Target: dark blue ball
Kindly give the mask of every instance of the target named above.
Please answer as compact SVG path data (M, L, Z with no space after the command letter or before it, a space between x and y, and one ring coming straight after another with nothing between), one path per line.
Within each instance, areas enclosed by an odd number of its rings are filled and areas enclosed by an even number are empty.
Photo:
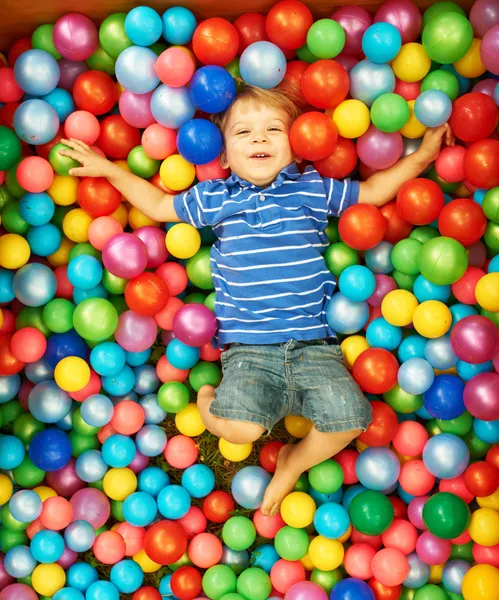
M196 165L200 165L208 163L215 159L220 154L222 147L222 136L220 130L212 123L205 119L192 119L181 127L177 135L177 146L180 154L189 162Z
M225 111L232 103L236 95L236 84L231 74L225 69L219 66L211 65L202 67L195 73L191 80L189 88L192 101L195 106L206 113L213 114Z
M29 448L29 455L34 465L45 472L51 472L59 470L68 464L71 458L72 452L71 443L68 436L60 430L55 428L51 428L40 432L32 438Z
M64 358L70 356L77 356L86 360L88 357L88 348L84 340L73 330L63 333L57 333L50 336L47 340L47 346L44 358L51 367L54 369L58 362Z
M443 374L445 375L436 376L432 385L423 395L424 408L435 418L445 420L455 419L464 413L465 407L463 397L465 384L458 376Z

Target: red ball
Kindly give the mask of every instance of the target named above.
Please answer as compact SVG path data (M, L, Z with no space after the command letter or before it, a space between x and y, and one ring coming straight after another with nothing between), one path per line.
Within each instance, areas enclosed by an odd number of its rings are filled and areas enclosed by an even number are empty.
M408 223L419 226L429 224L437 218L444 206L444 195L438 184L430 180L418 178L408 181L401 187L397 195L396 203L397 209L402 219Z
M177 562L183 555L187 549L187 537L182 527L176 522L166 520L162 520L152 525L147 531L144 538L144 548L148 557L155 562L162 565L168 565Z
M184 566L175 571L172 576L170 585L171 585L172 594L180 600L192 600L198 596L202 590L202 575L196 568L189 566Z
M84 177L80 182L77 191L77 199L81 208L93 218L110 215L120 206L121 200L121 194L116 188L103 177Z
M478 92L472 92L459 97L453 104L453 108L449 123L454 135L458 138L466 142L474 142L489 137L494 131L498 123L499 113L498 109L493 99L486 95Z
M239 35L239 43L238 54L240 54L250 45L258 41L268 41L268 37L266 31L266 16L257 12L249 12L240 16L234 21L234 25Z
M15 357L10 348L10 343L13 336L9 333L2 333L0 336L0 373L7 376L19 373L25 367L25 362L22 361Z
M395 201L391 201L379 208L381 213L387 222L386 230L383 239L388 242L394 245L403 239L407 238L413 229L413 225L403 220L398 211Z
M403 456L416 457L422 454L424 446L428 440L429 435L424 426L416 421L405 421L400 423L392 439L394 449Z
M224 66L231 62L236 56L239 46L239 35L237 29L228 20L221 18L215 17L204 20L197 26L192 39L192 45L194 53L201 63L208 65L213 65Z
M271 42L284 49L298 49L305 44L308 31L314 22L313 17L311 12L306 5L297 0L282 0L273 6L267 15L266 26L266 31Z
M497 166L499 163L499 141L492 139L486 139L475 143L466 152L464 163L464 169L467 180L477 188L488 189L499 186L499 170ZM479 94L485 97L483 94Z
M168 288L165 282L158 276L149 272L145 272L128 281L125 290L125 300L129 308L137 314L144 316L153 316L163 309L168 302L169 298Z
M496 467L496 469L499 469L499 445L494 445L488 452L485 459L487 463L492 465Z
M477 242L484 235L487 225L487 220L480 205L469 199L457 199L448 203L442 210L438 219L438 227L442 236L454 238L464 246L469 246Z
M281 81L280 87L291 90L300 95L304 103L307 103L301 92L301 81L304 74L310 65L306 62L301 60L293 60L287 64L286 72L282 82Z
M491 495L496 491L499 486L499 470L494 466L484 461L479 461L468 466L464 474L464 483L469 492L475 496L479 497L483 497Z
M372 414L372 419L366 431L361 434L358 439L363 443L371 447L380 447L385 445L392 441L397 431L398 425L398 421L396 413L389 405L384 402L378 401L371 402Z
M355 143L351 140L338 136L337 142L331 154L324 159L320 160L314 162L314 166L321 176L336 179L342 179L350 175L357 165L358 159Z
M487 547L475 543L473 545L472 552L474 561L479 564L487 564L499 568L499 544L492 546Z
M217 348L214 348L211 341L208 341L200 347L200 359L207 362L215 362L220 360L221 354L221 350Z
M344 476L344 483L347 485L351 485L357 483L358 479L356 473L356 464L359 453L355 450L348 449L344 449L335 456L335 460L340 466L343 472Z
M387 530L382 535L382 541L385 548L395 548L399 550L405 555L409 554L415 550L418 534L414 525L407 520L399 519L395 519Z
M306 100L313 106L323 109L331 109L341 103L346 97L348 93L350 84L348 74L342 65L333 60L318 60L307 68L301 79L301 90Z
M407 520L407 506L404 501L400 498L396 496L388 496L388 500L389 499L394 509L394 519L402 519Z
M385 393L393 388L397 382L398 364L397 360L389 351L379 348L370 348L361 353L355 362L353 369L353 376L363 391L368 393L379 394Z
M110 111L117 101L117 89L113 80L110 76L100 71L90 70L79 75L74 84L73 91L73 97L78 108L96 115L102 115Z
M279 513L274 516L264 516L258 508L254 513L253 520L257 533L261 536L267 539L274 539L280 529L282 529L286 524Z
M150 586L146 586L138 589L133 595L131 600L162 600L162 596L158 590Z
M108 156L115 159L125 159L133 148L140 145L140 130L130 125L119 115L112 115L102 120L100 135L98 139L98 145L103 151Z
M30 37L26 37L17 40L13 43L8 53L8 62L10 67L14 67L16 61L19 56L26 51L32 49L31 39Z
M72 300L74 288L67 276L67 265L63 265L55 269L54 274L56 278L56 297L65 299Z
M266 444L261 449L259 457L260 463L264 469L270 473L274 473L276 469L277 464L277 460L280 449L284 446L284 443L278 441L274 441Z
M367 204L355 204L346 209L341 216L338 225L339 234L344 243L356 250L368 250L374 247L382 241L386 231L387 223L380 211L374 206Z
M47 346L47 342L45 336L37 329L33 327L25 327L18 330L12 337L10 344L11 351L15 358L26 363L34 362L43 357Z
M229 177L230 173L230 169L224 169L221 165L219 156L215 158L215 159L208 163L201 165L196 165L195 169L196 171L196 177L200 182L212 179L217 179L221 178L225 179Z
M438 175L447 182L455 183L463 181L465 179L464 168L464 157L467 149L462 146L455 146L453 147L446 147L442 149L435 163L435 170Z
M483 270L476 267L468 267L463 276L456 282L452 286L452 293L458 301L464 304L472 305L477 304L475 292L476 286L478 282L485 274Z
M458 496L468 504L474 499L474 495L470 493L465 484L464 478L464 474L460 475L450 479L442 479L439 484L439 491L451 493Z
M95 115L88 111L82 110L78 110L69 115L64 124L65 138L76 138L90 145L95 143L99 136L100 130L100 125Z
M416 496L423 496L431 491L435 483L435 478L427 469L422 460L418 459L413 459L402 465L399 479L399 483L402 489L408 494Z
M202 509L207 519L212 522L217 523L224 523L231 517L233 512L235 509L235 503L231 495L226 492L221 490L217 490L210 493L203 501Z
M21 161L18 166L16 172L17 179L19 183L27 192L36 193L40 193L46 191L52 184L54 177L54 172L50 163L46 159L39 156L29 156Z
M403 97L406 101L415 100L417 99L421 92L421 81L415 82L405 82L397 78L395 86L394 93L399 95Z
M314 161L327 158L332 152L337 142L338 135L336 126L330 118L323 113L312 111L298 117L292 125L290 131L290 141L293 151L299 156L306 160Z
M167 285L170 296L177 296L187 288L188 280L185 267L179 263L167 262L161 265L156 269L155 273L164 280Z
M374 600L397 600L401 597L402 591L402 585L390 586L386 586L381 583L374 577L373 577L367 582L372 591L374 595Z
M37 145L35 148L37 155L47 160L48 160L51 149L65 137L64 133L64 129L63 125L61 125L55 137L50 141L45 144L41 145Z
M0 124L13 130L13 124L14 114L20 104L19 102L15 102L11 103L6 103L0 110Z
M0 69L0 102L5 103L20 101L24 94L23 89L18 84L14 76L14 68L4 67Z

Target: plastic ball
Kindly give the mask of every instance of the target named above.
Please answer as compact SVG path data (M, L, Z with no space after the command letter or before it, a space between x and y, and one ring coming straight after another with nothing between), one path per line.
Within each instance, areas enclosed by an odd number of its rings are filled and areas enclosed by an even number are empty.
M409 83L421 81L427 75L430 70L431 65L431 61L421 44L413 42L403 44L398 54L392 62L392 68L395 75L401 80Z
M404 147L402 137L399 132L389 133L385 133L380 131L371 125L368 130L359 139L357 145L357 150L361 161L371 168L380 170L388 168L397 162L402 155ZM384 236L384 231L382 236L380 236L379 242Z
M370 26L364 33L362 40L362 48L366 58L375 63L388 63L397 55L401 47L402 41L400 33L396 27L389 23L381 22Z
M25 93L35 96L43 96L51 92L57 85L60 75L59 67L55 58L43 50L32 49L22 53L14 66L14 74L16 81Z
M400 465L394 453L388 449L382 448L369 448L360 454L356 464L356 473L359 480L366 488L381 491L387 489L397 481L400 471Z
M193 50L198 59L203 63L224 66L231 62L236 55L238 49L239 41L237 30L229 21L221 18L209 18L200 23L194 32L192 40Z
M423 451L423 461L430 472L437 477L442 478L451 478L462 474L466 470L469 460L469 450L465 443L458 437L452 434L440 434L428 440Z
M449 123L456 137L466 142L476 142L490 136L497 124L498 112L495 102L487 95L475 92L463 95L454 102L452 114Z
M316 160L324 159L331 154L337 141L337 130L335 125L325 114L317 112L309 112L302 115L295 120L290 131L290 142L293 149L297 155L307 160L315 161Z
M34 568L31 581L34 590L38 593L47 596L52 596L64 586L66 581L66 575L62 567L57 564L41 564Z
M260 41L252 44L245 49L241 56L239 66L242 77L247 84L267 89L275 88L281 81L284 77L286 69L286 59L281 49L273 43L265 41Z
M444 92L437 90L426 90L416 100L414 108L414 113L418 121L427 127L439 127L447 122L452 112L452 104L450 99Z
M270 476L262 467L253 466L251 467L245 467L238 472L232 481L232 493L237 503L246 508L250 508L254 509L259 508L263 499L263 495L267 486L270 482Z
M334 109L333 116L333 121L337 128L340 135L348 139L356 138L364 134L369 127L370 121L369 111L366 105L359 100L352 99L343 101Z
M49 472L56 471L67 465L71 457L71 445L69 439L66 434L57 429L47 429L36 434L31 441L29 448L29 454L31 459L35 466L44 471Z
M408 393L417 395L427 392L432 386L434 379L434 373L432 365L426 360L419 358L412 358L402 364L398 373L398 382L401 388Z
M342 293L336 293L328 304L326 312L328 323L336 332L340 333L351 334L361 330L368 320L369 314L368 306L366 302L354 302L347 299Z
M234 79L226 69L215 65L210 65L199 68L193 76L189 87L191 98L195 106L204 112L211 114L222 112L228 108L235 98L236 90Z

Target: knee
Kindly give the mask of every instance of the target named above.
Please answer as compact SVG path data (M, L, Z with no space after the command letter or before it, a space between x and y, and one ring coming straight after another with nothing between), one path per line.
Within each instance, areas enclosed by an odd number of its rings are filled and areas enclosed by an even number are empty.
M264 427L254 423L242 422L235 422L227 423L227 425L221 427L221 436L227 441L233 444L241 445L255 442L264 434L266 430Z

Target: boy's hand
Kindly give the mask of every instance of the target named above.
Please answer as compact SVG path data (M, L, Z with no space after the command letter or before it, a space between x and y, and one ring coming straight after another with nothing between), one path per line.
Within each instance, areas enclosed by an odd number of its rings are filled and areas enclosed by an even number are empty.
M454 146L455 142L453 134L449 125L447 123L439 127L432 129L428 129L425 134L418 153L422 160L430 164L436 160L441 150L442 143L444 143L448 146Z
M61 142L72 150L61 150L59 153L64 156L67 156L81 163L82 167L73 168L69 171L69 175L83 177L108 177L112 171L113 163L96 153L84 142L71 138L70 140L62 139Z

